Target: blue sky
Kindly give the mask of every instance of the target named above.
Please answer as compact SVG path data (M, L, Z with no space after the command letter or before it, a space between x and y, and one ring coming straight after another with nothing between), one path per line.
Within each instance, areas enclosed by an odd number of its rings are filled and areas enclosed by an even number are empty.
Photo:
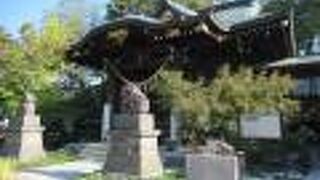
M34 23L38 25L40 24L46 12L50 12L57 8L58 4L64 0L0 0L0 26L3 26L9 32L16 35L18 30L22 23L29 22ZM103 3L105 3L109 0L85 0L91 4L103 6Z

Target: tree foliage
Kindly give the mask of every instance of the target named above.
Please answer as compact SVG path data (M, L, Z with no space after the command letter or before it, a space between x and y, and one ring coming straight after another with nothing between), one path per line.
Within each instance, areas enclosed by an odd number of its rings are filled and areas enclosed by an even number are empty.
M231 120L236 120L240 114L260 112L277 111L284 113L292 112L295 108L297 102L285 97L289 93L294 84L289 75L282 75L275 73L269 75L262 73L254 73L253 69L244 67L240 67L236 72L230 70L229 66L224 66L219 72L215 78L208 84L201 81L193 82L184 80L182 72L172 71L165 71L161 72L160 77L154 83L153 90L163 98L164 102L169 104L174 108L179 110L186 124L185 130L187 131L186 135L191 136L188 140L196 139L203 135L199 132L206 132L211 131L210 127L218 124L227 122Z
M8 46L10 43L11 45L11 39L10 35L6 32L4 28L0 26L0 52L1 50L0 55L1 57L1 52L4 53L4 50L9 47Z
M297 33L298 40L299 39L309 38L316 34L320 34L320 23L319 19L320 15L320 0L299 0L301 1L293 0L283 0L285 1L272 0L265 8L266 11L285 11L289 12L290 9L293 8L295 15L296 24L295 28Z
M61 71L65 68L64 55L65 50L75 37L78 31L76 27L72 26L68 22L64 22L58 18L58 16L52 14L47 17L43 26L40 30L36 30L32 25L27 23L22 26L20 33L21 37L13 42L11 44L2 55L0 58L1 65L0 70L1 74L0 79L0 96L4 104L8 108L12 110L18 107L20 101L26 92L39 94L53 85Z

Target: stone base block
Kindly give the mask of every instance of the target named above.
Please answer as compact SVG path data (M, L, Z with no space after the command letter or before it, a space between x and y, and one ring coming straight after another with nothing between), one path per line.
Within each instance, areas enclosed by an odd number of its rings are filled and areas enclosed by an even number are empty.
M44 128L40 127L23 127L20 131L14 130L9 131L5 142L5 154L10 156L14 156L18 157L20 161L27 161L41 158L45 156L45 152L43 144L43 134Z
M44 157L45 156L45 152L43 144L43 134L44 128L40 127L34 127L36 128L28 127L24 127L26 128L22 128L21 139L21 143L19 151L19 159L22 161L27 161L35 159Z
M160 176L163 174L163 170L162 163L160 159L160 155L158 147L158 141L159 131L154 130L154 120L152 115L145 114L143 115L122 115L117 116L117 118L125 118L115 123L123 122L128 124L124 125L118 124L110 131L109 138L109 150L107 156L107 160L105 166L105 170L109 173L120 173L137 176L143 179L148 179L154 177Z
M226 155L228 156L210 154L204 153L206 154L188 154L186 160L186 162L187 180L239 180L241 179L240 168L239 160L237 156Z

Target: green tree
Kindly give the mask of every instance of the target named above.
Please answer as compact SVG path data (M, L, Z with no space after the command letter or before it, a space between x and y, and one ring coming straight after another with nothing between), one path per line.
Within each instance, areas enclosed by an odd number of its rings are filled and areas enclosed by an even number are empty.
M265 11L285 11L289 12L290 9L293 8L295 16L295 22L296 26L295 27L298 40L302 40L306 38L309 38L316 34L320 34L320 24L319 20L320 16L320 0L309 0L305 1L289 0L280 1L276 0L272 0L265 8Z
M158 79L154 83L152 89L163 98L164 102L179 110L184 119L185 137L190 143L197 143L204 138L207 132L212 132L212 128L223 126L229 122L238 118L240 114L249 113L275 111L275 110L284 113L288 113L295 108L296 102L290 99L285 97L290 91L294 84L289 75L280 75L276 73L269 75L261 73L254 73L252 69L243 67L234 72L230 70L229 66L224 66L219 72L215 78L208 84L201 81L191 82L184 79L182 72L172 71L163 71Z
M0 49L6 48L4 47L11 42L11 40L10 35L4 30L6 29L0 26Z
M21 28L21 38L15 42L11 47L7 49L5 54L0 57L1 64L0 89L0 96L9 110L16 110L25 93L32 93L39 95L51 87L56 81L60 72L66 67L64 60L64 54L69 45L75 38L78 32L76 27L72 26L67 22L63 22L55 15L52 14L48 16L42 28L38 31L30 24L24 24Z
M100 24L104 22L102 21L104 16L102 14L105 10L105 3L95 3L89 0L70 0L66 1L64 0L60 0L57 6L53 11L56 15L57 14L60 19L66 22L72 22L73 26L79 26L78 30L82 31L82 33L84 33L93 26L99 25Z

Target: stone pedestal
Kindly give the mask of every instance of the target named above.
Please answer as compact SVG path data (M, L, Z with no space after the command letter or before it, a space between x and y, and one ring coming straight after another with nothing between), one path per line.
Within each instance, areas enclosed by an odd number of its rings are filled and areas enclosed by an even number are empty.
M45 155L45 151L43 145L43 134L44 128L40 126L23 126L21 129L21 140L19 152L19 159L23 161L27 161L35 159L44 157Z
M179 121L177 115L177 113L173 111L171 111L170 118L170 141L175 142L179 141L178 140L178 136L179 126L180 126Z
M207 154L203 153L205 154L188 154L186 160L187 180L239 180L243 179L240 176L240 171L239 158L235 156L223 156L212 154L207 153Z
M244 153L238 154L232 146L222 141L207 141L207 146L203 147L199 147L197 152L192 152L186 155L186 166L187 180L239 180L243 179L242 175L242 171L244 166Z
M105 103L103 107L102 121L101 124L101 140L104 142L106 142L108 137L107 137L109 133L110 127L111 111L112 107L111 104L107 103Z
M110 132L109 147L109 151L107 156L106 169L109 172L120 173L124 173L138 176L142 178L150 178L154 177L161 176L163 172L163 169L158 148L158 141L157 139L160 133L154 129L154 118L152 114L119 114L114 116L112 125L112 129Z
M126 84L121 91L120 112L113 114L111 121L111 128L109 132L109 149L107 154L107 158L105 166L106 173L112 173L130 175L138 176L141 179L150 179L162 175L163 171L158 145L158 137L160 133L159 131L155 130L155 125L154 116L149 113L149 102L145 95L141 92L139 88L133 84Z
M40 118L35 112L35 106L34 99L30 97L27 97L24 103L24 112L23 116L22 121L12 122L9 127L8 136L6 139L6 151L8 155L16 156L22 161L27 161L37 159L45 156L45 151L43 145L43 134L44 128L40 124Z

